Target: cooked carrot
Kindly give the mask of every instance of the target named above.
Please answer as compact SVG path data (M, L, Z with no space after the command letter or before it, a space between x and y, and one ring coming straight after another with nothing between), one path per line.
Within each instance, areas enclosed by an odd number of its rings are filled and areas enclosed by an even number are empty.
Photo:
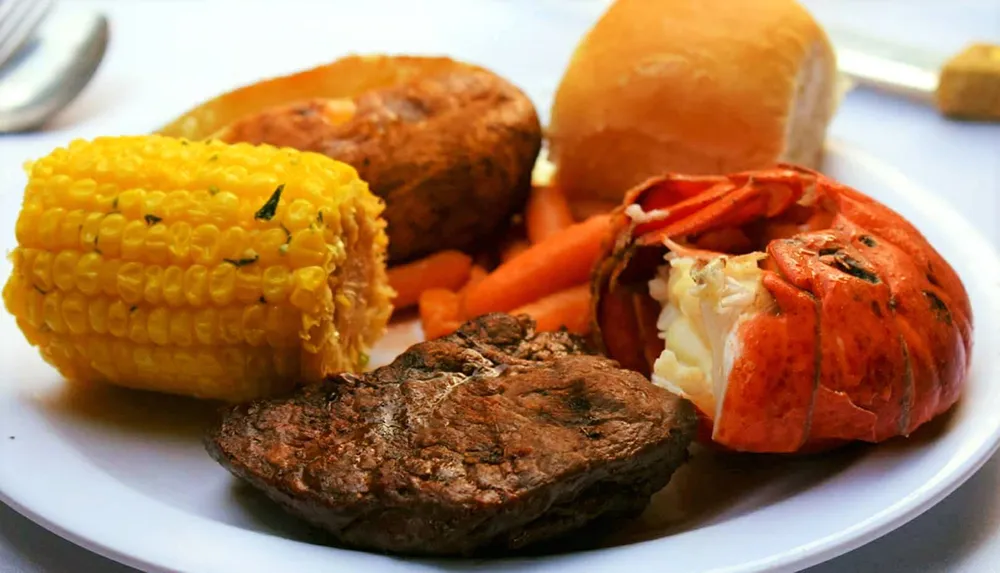
M582 221L596 215L605 214L609 213L617 207L618 203L600 199L580 199L569 202L569 208L575 220Z
M471 268L468 281L462 287L459 292L460 294L468 291L468 289L482 281L490 272L482 265L475 264Z
M536 330L541 331L555 331L564 326L571 332L582 335L587 334L591 327L590 312L591 297L589 284L582 284L548 296L536 301L520 307L509 314L513 315L526 314L532 317L536 322Z
M469 290L488 276L489 272L484 266L476 264L471 269L469 279L463 287L459 290L457 294L459 298L459 304L458 319L463 320L470 318L465 311L465 299Z
M523 216L520 216L518 221L513 222L503 233L496 246L497 264L501 264L512 258L527 248L530 244L527 237L526 230L523 220Z
M512 241L507 243L502 247L500 255L501 262L505 263L519 255L528 249L532 245L529 241L521 239L521 240Z
M401 309L417 303L422 292L431 289L439 288L457 290L468 281L472 262L471 257L459 251L448 250L435 253L423 259L392 267L388 271L390 285L398 293L393 302L394 308Z
M606 215L599 215L560 231L547 240L532 246L516 257L501 265L466 293L465 311L467 315L476 316L490 312L505 312L540 299L546 296L588 281L591 270L600 253L603 242L608 238L610 217Z
M422 292L419 297L419 312L425 340L437 338L451 333L461 325L460 314L460 298L458 294L446 289L430 289Z
M525 208L525 221L527 236L531 243L537 244L575 223L574 219L564 194L558 187L551 185L533 187Z

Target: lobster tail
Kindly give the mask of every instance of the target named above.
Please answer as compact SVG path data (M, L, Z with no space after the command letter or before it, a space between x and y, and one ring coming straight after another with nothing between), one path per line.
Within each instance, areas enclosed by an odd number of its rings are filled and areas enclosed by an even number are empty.
M730 449L759 452L802 452L854 441L876 442L907 434L951 407L959 398L969 367L973 326L970 304L960 277L904 217L860 192L807 169L782 164L774 169L723 176L667 176L651 179L627 194L625 206L616 213L616 239L593 274L595 333L604 350L623 365L651 376L654 381L691 398L711 428L711 441Z

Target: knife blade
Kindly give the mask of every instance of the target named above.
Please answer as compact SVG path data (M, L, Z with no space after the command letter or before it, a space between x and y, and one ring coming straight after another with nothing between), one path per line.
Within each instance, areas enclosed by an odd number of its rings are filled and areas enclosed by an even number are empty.
M950 56L856 33L849 30L833 28L827 30L837 56L839 70L854 86L861 85L930 105L946 116L960 119L984 121L1000 121L1000 45L983 42L972 43L958 53Z

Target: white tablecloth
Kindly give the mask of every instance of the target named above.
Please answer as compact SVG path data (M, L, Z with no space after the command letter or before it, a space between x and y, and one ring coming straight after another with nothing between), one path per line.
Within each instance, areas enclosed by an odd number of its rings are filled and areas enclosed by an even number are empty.
M52 145L76 134L92 135L109 128L132 132L149 130L157 124L135 124L139 116L160 122L181 108L144 116L138 114L155 91L176 90L193 94L191 101L229 87L224 85L189 86L173 63L198 50L205 51L205 65L225 65L225 59L241 56L224 48L218 38L187 35L188 19L195 18L206 3L187 0L160 2L113 0L102 2L68 1L64 8L100 6L111 17L113 41L106 62L84 94L62 114L49 133L0 137L0 160L13 152L23 157L42 154ZM947 197L970 221L1000 246L1000 126L947 121L924 107L865 91L851 92L832 127L831 137L863 149L884 161L904 170L914 181ZM896 571L964 571L982 573L1000 570L1000 457L995 457L962 488L915 521L860 549L809 570L813 573ZM938 1L924 0L806 0L823 22L847 25L926 48L955 51L974 38L1000 43L1000 4L993 0ZM55 536L0 504L0 573L122 573L133 570L98 557ZM278 55L262 63L264 73L281 73L285 67ZM18 174L0 173L0 187L10 193L9 181ZM508 1L533 10L535 3ZM597 14L601 0L595 0L590 8ZM297 62L299 68L319 62L321 55L317 61ZM148 72L162 68L162 77ZM588 5L587 0L565 0ZM212 82L202 73L202 82Z

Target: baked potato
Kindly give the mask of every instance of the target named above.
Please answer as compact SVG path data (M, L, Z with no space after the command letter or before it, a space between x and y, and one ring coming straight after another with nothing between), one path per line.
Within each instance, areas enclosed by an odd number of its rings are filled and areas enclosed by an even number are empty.
M541 146L542 135L538 115L530 99L514 85L484 68L439 57L381 56L351 56L311 70L246 86L203 103L158 131L163 134L192 139L214 138L229 142L265 143L321 153L354 166L373 192L385 200L390 264L405 262L444 249L474 250L485 240L494 236L527 199L532 169Z

